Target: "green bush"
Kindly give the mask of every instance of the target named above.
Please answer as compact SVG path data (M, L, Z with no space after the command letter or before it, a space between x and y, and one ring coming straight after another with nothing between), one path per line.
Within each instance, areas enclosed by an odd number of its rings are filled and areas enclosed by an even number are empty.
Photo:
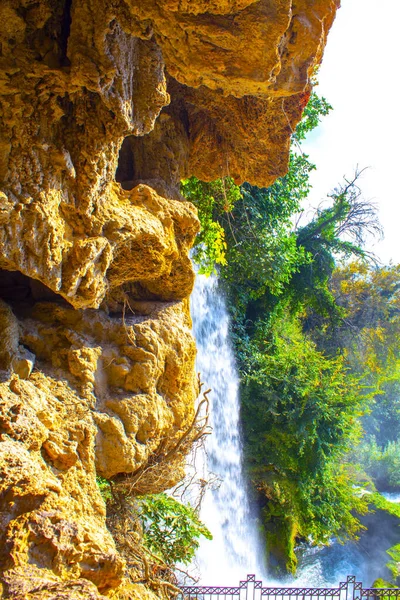
M121 514L120 505L121 501L130 514L130 518L133 522L140 523L139 530L143 530L143 540L145 546L168 566L172 566L177 563L189 564L192 559L199 545L199 540L201 536L211 540L212 536L209 530L200 520L195 510L189 505L185 505L164 493L133 497L124 492L118 491L115 499L112 494L110 482L101 476L97 476L96 481L103 499L111 513L115 514L115 508Z
M211 540L212 536L206 526L202 523L194 510L191 506L182 504L173 498L163 493L137 497L139 516L142 522L146 546L168 565L179 563L189 564L192 559L199 544L199 540L201 536Z
M312 538L315 543L326 543L333 534L342 539L353 537L361 526L354 513L363 514L367 509L367 500L355 492L355 474L342 463L344 456L360 436L359 418L363 402L356 380L346 370L343 357L326 358L302 332L299 318L279 315L267 322L259 322L248 345L249 355L242 367L242 412L246 463L251 477L256 486L270 552L281 555L281 562L286 561L286 569L294 571L293 548L297 538ZM276 548L273 539L286 540L283 548Z
M207 275L216 272L216 265L226 265L226 253L227 247L224 228L217 219L218 215L231 213L234 205L241 197L241 192L239 186L235 185L232 179L228 177L210 182L204 182L192 177L181 182L181 193L197 207L201 228L196 240L193 252L193 259L199 266L199 273Z
M97 476L96 479L97 484L99 488L101 495L105 503L109 502L112 498L111 486L108 480L100 476Z
M396 489L400 489L400 440L388 442L384 447L378 445L375 436L367 436L357 448L352 457L353 461L359 463L366 473L371 479L376 487L381 490Z

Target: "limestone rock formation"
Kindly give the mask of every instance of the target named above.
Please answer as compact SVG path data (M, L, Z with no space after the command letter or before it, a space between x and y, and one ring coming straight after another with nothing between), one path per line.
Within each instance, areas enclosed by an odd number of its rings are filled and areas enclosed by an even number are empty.
M129 475L132 493L150 493L168 488L182 477L186 446L181 444L193 424L198 386L194 371L195 351L187 305L194 277L188 253L199 227L195 209L179 195L179 179L191 175L207 180L226 175L260 185L269 185L287 169L289 140L310 94L310 78L320 60L339 0L12 0L2 0L0 7L0 567L2 598L117 598L154 597L147 580L128 583L126 567L105 524L105 507L96 482L96 474L118 481Z

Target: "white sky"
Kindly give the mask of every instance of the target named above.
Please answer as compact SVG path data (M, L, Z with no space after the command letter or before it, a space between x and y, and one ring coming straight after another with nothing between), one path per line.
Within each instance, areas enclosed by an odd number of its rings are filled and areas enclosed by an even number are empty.
M356 168L370 167L359 181L365 199L372 200L379 206L379 217L384 229L385 240L371 248L386 265L391 261L400 263L400 111L399 102L400 80L400 0L344 0L329 35L324 57L319 73L319 85L316 90L319 95L325 96L334 109L322 122L303 147L318 170L312 174L313 191L309 199L314 207L346 177L351 178Z

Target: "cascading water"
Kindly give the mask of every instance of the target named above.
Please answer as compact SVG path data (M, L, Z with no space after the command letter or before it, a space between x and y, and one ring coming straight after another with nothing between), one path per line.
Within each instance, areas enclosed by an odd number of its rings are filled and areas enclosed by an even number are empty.
M206 385L212 389L210 396L210 422L213 432L206 440L206 458L197 457L196 471L203 470L205 481L217 477L221 484L206 491L201 507L201 517L213 534L213 540L202 543L196 556L203 583L215 585L229 585L250 573L262 574L260 545L254 517L251 513L242 466L242 452L239 427L239 381L232 351L229 342L229 318L223 297L219 291L216 276L207 277L199 275L196 279L196 284L191 300L194 333L196 338L198 352L197 359L197 369Z
M392 578L390 572L386 565L390 558L386 550L398 543L399 536L398 529L398 517L379 511L361 518L367 529L362 531L358 540L347 541L344 545L334 542L328 546L320 548L305 548L299 562L299 569L295 584L303 586L321 587L334 586L341 581L345 581L347 575L353 574L367 587L371 587L376 579L382 578L388 581Z
M219 486L210 486L205 493L201 507L201 518L213 535L213 541L203 540L196 557L201 583L208 585L235 585L249 573L254 573L267 584L272 584L271 577L264 568L262 545L259 539L255 517L251 514L242 465L242 452L239 423L239 381L232 351L229 342L229 319L224 300L218 288L217 278L201 276L196 277L195 289L191 299L193 324L197 345L197 368L206 386L211 388L210 398L210 421L213 431L206 441L205 453L197 452L193 458L192 468L200 482L210 481L216 476L221 482ZM377 523L372 515L371 522L366 523L369 530L361 534L360 540L341 545L336 543L324 548L305 547L300 553L299 570L295 579L286 579L285 585L318 587L335 586L349 575L354 574L366 585L371 585L375 578L387 575L381 571L387 561L386 549L397 541L396 525L386 516L385 533L382 518ZM400 499L389 497L393 502Z

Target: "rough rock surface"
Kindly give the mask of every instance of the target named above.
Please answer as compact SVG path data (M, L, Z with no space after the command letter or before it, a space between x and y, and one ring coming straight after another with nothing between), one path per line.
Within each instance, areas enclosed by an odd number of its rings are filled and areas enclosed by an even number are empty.
M199 226L194 208L179 196L179 179L191 175L207 180L225 175L267 186L286 171L290 136L310 95L309 80L320 60L339 0L23 0L2 0L0 4L0 573L0 589L4 598L118 598L153 597L145 581L127 585L124 564L105 525L105 508L94 475L117 479L133 473L133 493L157 492L174 484L181 476L185 457L180 442L192 425L198 388L194 373L194 348L187 305L194 277L188 254Z

